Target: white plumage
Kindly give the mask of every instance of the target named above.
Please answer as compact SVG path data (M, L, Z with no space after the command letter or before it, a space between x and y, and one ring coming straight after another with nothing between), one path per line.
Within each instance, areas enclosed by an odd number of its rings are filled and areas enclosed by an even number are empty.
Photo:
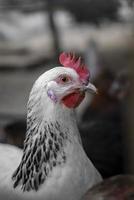
M83 94L87 90L96 90L90 83L85 85L81 82L78 74L74 69L62 67L57 67L42 74L35 83L30 94L27 111L27 133L23 152L17 148L9 145L0 145L0 200L24 200L28 199L49 200L79 200L89 188L101 180L101 176L87 157L83 149L75 117L74 109L69 107L64 104L64 101L70 103L70 93L72 99L78 104L81 93ZM78 96L79 98L74 98Z

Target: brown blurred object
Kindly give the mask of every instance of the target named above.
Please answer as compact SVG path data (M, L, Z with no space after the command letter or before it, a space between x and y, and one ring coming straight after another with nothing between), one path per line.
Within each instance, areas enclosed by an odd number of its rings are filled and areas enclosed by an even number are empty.
M134 176L129 175L123 176L124 175L120 175L108 179L99 184L98 184L90 189L82 200L133 200L134 198Z
M126 101L129 95L130 83L128 78L128 74L127 70L122 70L115 72L107 68L108 69L103 69L97 78L94 82L98 90L98 95L94 96L90 102L87 106L83 115L82 120L79 126L80 131L84 148L88 156L92 161L101 174L103 178L106 178L120 174L125 174L124 163L124 135L126 131L126 127L124 121L124 110L126 106Z
M131 81L131 92L127 103L126 116L126 120L128 128L127 133L125 136L126 146L126 154L125 156L126 170L129 174L130 173L134 174L134 62L131 58L129 65L130 74L129 77ZM134 50L133 52L133 57L134 55ZM134 41L133 44L134 46Z

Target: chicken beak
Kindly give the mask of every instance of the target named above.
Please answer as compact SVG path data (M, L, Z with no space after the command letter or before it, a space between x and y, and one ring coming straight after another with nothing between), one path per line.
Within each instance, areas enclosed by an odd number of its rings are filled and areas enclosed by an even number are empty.
M97 94L98 93L97 89L93 84L89 83L87 83L89 84L85 86L84 89L86 91L93 94Z

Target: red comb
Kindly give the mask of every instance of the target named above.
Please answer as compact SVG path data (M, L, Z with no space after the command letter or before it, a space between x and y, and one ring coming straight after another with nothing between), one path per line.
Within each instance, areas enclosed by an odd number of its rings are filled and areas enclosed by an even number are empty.
M76 57L75 54L69 53L64 53L64 52L60 54L59 59L60 63L65 67L73 68L79 75L80 79L85 83L88 83L89 79L89 75L90 75L88 68L81 62L81 57Z

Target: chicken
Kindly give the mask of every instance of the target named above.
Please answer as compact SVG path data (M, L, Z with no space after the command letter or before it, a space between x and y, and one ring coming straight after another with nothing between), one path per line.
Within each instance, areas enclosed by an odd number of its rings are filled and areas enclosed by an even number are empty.
M103 177L103 178L107 178L111 176L116 176L114 175L125 173L124 164L124 154L125 148L123 139L126 129L123 116L123 113L125 109L125 101L129 93L130 87L129 79L127 77L127 72L121 71L117 73L113 73L108 69L104 69L94 83L97 85L98 90L98 94L93 97L91 102L89 102L86 108L81 122L79 126L80 131L84 148L88 156L92 161ZM93 148L96 144L97 148Z
M96 88L89 81L89 72L85 65L81 63L80 58L76 59L75 55L63 53L58 57L62 66L56 67L46 72L39 77L35 83L31 91L27 107L27 128L26 139L25 139L23 152L14 147L14 148L8 145L0 145L0 152L2 156L0 158L0 196L2 200L24 200L28 199L49 200L79 200L90 187L102 180L101 176L86 155L83 149L80 136L76 122L74 109L81 103L85 96L85 92L90 91L88 92L96 93Z
M134 198L134 176L132 175L117 175L119 176L112 177L104 181L97 185L92 187L82 199L83 200L133 200Z

